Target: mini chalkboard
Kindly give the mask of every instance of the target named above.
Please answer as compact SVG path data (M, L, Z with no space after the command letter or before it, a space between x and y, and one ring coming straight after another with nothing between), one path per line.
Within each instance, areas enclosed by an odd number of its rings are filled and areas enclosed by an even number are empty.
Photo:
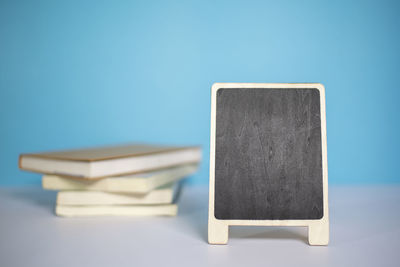
M228 240L228 229L230 225L281 226L308 226L309 245L327 245L329 240L326 122L325 109L325 90L322 84L266 84L244 83L217 83L212 86L210 150L210 182L208 239L210 244L226 244Z

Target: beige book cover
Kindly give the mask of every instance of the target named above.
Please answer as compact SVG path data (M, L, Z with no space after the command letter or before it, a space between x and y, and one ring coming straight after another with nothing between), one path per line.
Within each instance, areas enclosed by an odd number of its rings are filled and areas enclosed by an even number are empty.
M92 181L88 180L80 180L51 175L44 175L42 178L42 185L44 189L51 190L75 190L73 191L81 190L114 192L137 193L148 193L155 189L170 183L175 182L196 172L198 167L197 164L188 164L153 172L121 176L106 178Z
M174 195L174 186L175 185L171 184L152 191L146 194L130 193L114 193L98 191L64 191L58 192L57 197L57 205L88 205L86 206L95 205L139 205L162 204L168 204L172 203Z
M86 179L98 179L106 177L143 172L166 168L191 163L198 163L201 159L201 151L200 147L182 147L141 144L131 144L127 145L113 146L52 152L24 154L20 155L19 160L19 166L21 169L46 174L51 174L68 177Z
M162 205L109 205L87 206L60 205L56 205L56 209L55 211L56 215L64 217L83 217L106 216L176 216L178 209L177 204L166 204Z

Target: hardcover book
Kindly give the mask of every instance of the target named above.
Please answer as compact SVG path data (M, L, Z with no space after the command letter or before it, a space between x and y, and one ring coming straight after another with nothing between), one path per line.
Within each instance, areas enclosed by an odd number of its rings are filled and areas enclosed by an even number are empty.
M44 175L42 179L42 185L44 189L53 190L82 190L97 191L114 192L137 193L147 193L166 184L177 181L193 173L198 169L197 164L187 164L158 171L128 175L104 178L105 179L92 180L72 179L60 176L50 175Z
M116 146L52 152L29 154L21 154L19 160L19 166L21 169L35 172L85 179L97 179L106 177L150 171L160 169L191 163L198 163L201 158L201 151L200 147L179 147L137 144Z

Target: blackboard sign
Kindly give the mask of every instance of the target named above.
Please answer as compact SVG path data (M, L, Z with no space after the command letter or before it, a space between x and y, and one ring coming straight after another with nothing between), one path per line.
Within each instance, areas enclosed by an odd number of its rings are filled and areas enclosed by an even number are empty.
M325 107L325 92L322 84L243 84L219 83L212 86L211 125L210 175L209 228L209 244L226 244L228 240L228 225L297 226L309 226L309 244L314 245L327 245L329 238L329 227L327 185L327 165Z

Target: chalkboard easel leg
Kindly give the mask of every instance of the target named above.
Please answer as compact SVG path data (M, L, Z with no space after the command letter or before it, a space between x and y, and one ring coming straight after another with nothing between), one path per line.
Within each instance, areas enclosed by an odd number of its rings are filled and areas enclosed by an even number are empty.
M312 245L328 245L329 241L329 222L327 221L320 221L313 223L308 226L308 236L309 244Z
M227 244L228 240L228 236L229 226L216 220L211 220L209 221L208 230L208 240L209 244Z

